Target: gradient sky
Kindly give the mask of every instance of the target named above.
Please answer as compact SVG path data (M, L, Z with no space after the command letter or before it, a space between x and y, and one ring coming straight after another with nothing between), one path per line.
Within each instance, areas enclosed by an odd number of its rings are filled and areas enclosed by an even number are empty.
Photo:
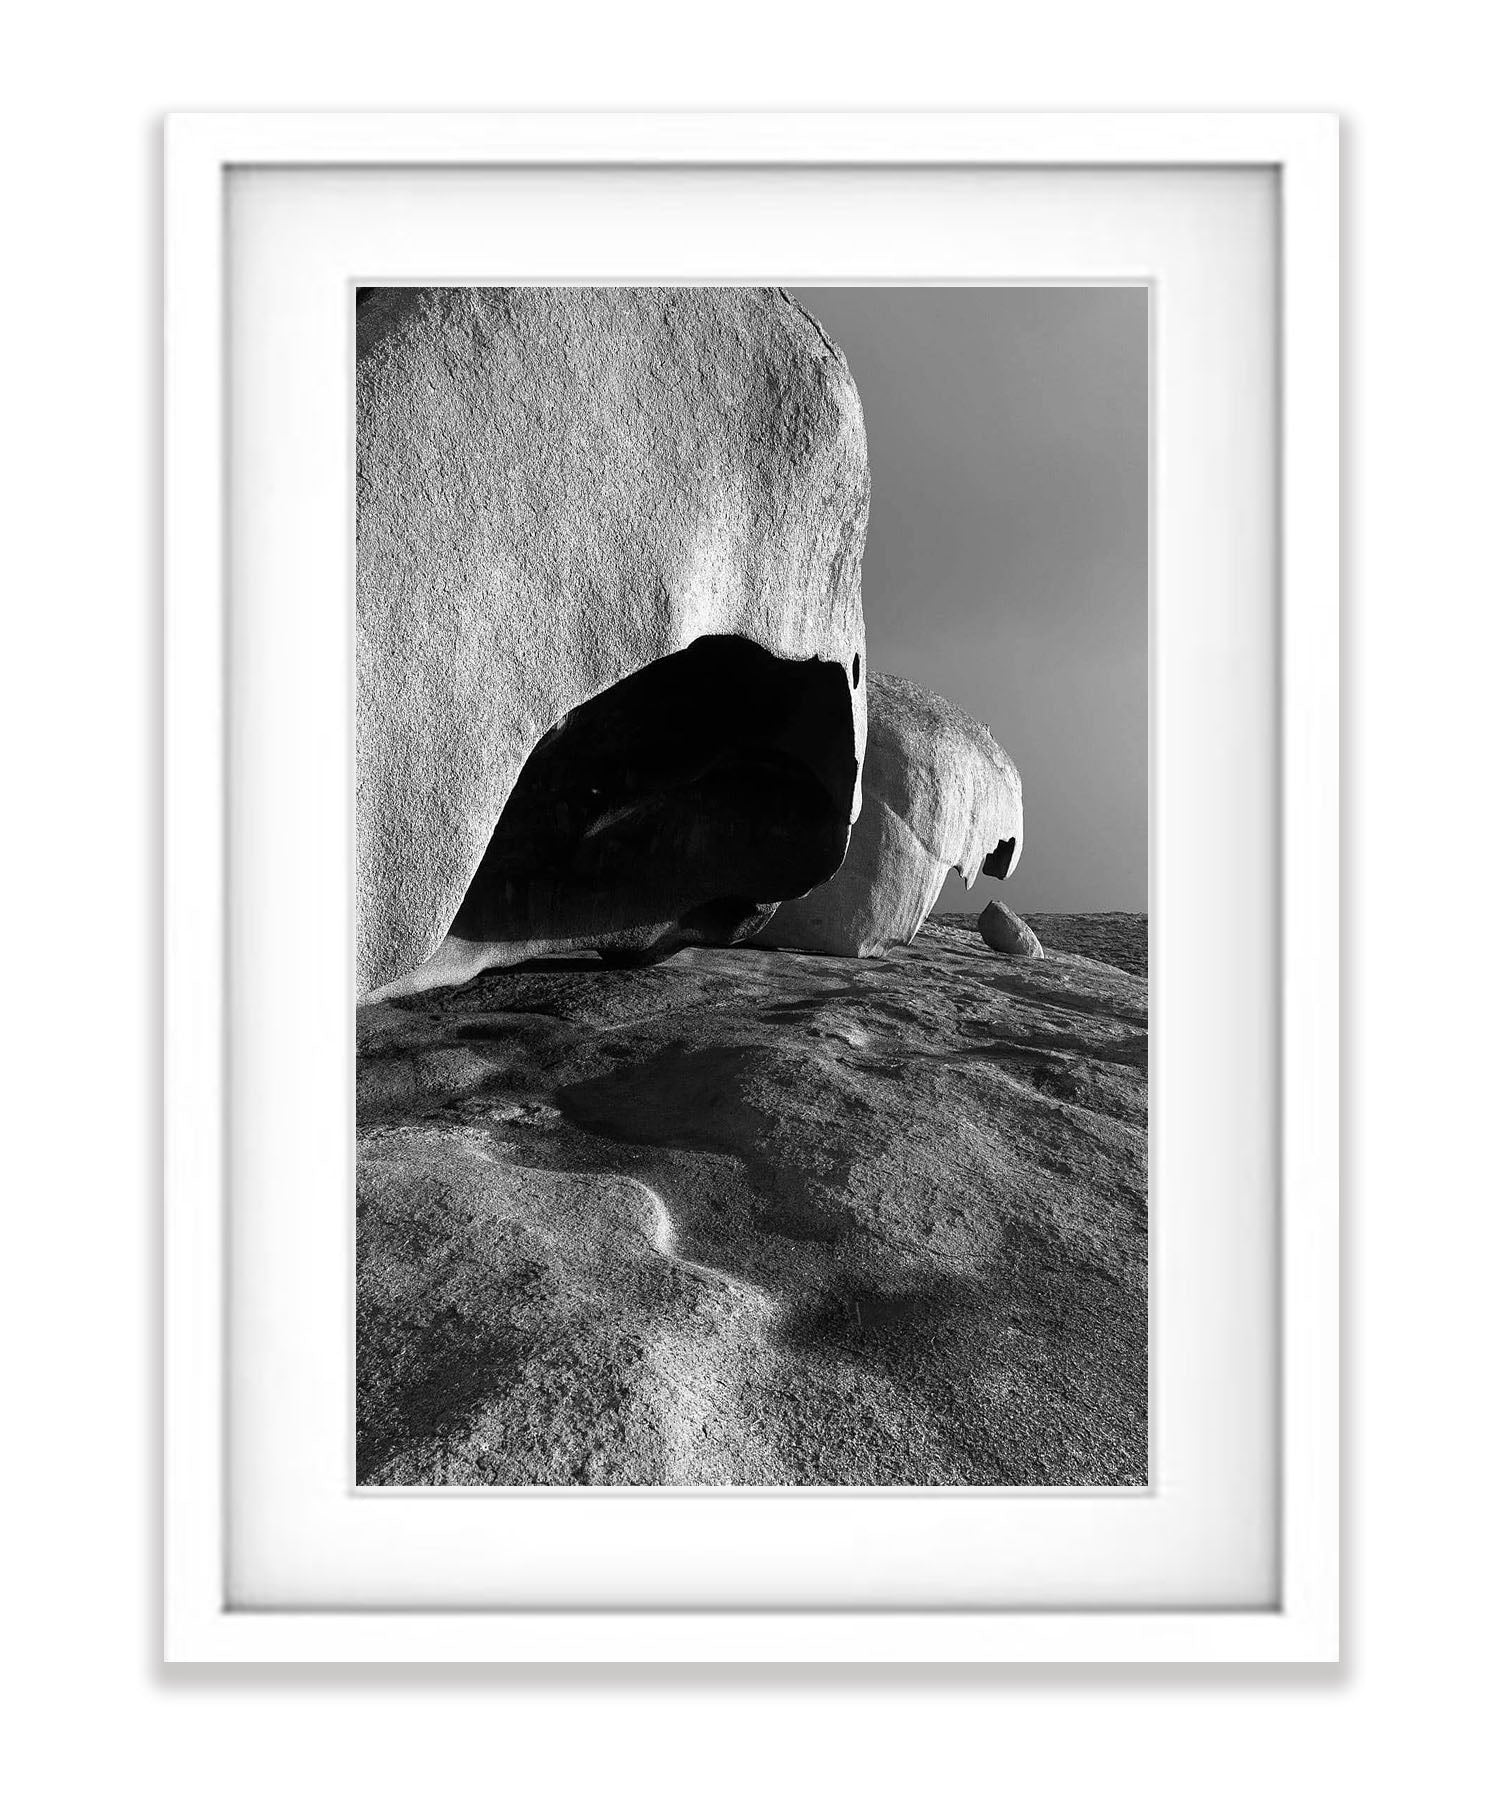
M863 288L794 290L845 352L862 397L872 473L871 517L862 574L870 667L911 678L941 693L990 726L1022 772L1026 841L1018 869L1003 885L982 875L968 892L950 875L938 908L973 911L998 896L1019 912L1147 909L1147 608L1148 302L1145 288Z

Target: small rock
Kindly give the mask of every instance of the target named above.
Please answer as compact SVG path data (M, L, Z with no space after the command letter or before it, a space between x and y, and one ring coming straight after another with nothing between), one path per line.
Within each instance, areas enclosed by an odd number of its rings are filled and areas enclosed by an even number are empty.
M993 901L981 911L978 918L978 929L985 942L996 951L1006 954L1037 958L1044 957L1045 953L1040 940L1022 918L1001 902Z

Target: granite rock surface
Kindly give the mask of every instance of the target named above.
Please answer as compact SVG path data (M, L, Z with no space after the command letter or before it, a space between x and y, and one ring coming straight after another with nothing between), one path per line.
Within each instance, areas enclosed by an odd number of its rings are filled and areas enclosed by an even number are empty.
M489 971L466 985L371 1005L359 1012L358 1480L375 1484L1140 1484L1147 1479L1147 1015L1145 982L1119 968L1060 951L1040 960L997 958L968 921L935 923L879 961L741 948L691 948L652 968L610 968L590 956Z

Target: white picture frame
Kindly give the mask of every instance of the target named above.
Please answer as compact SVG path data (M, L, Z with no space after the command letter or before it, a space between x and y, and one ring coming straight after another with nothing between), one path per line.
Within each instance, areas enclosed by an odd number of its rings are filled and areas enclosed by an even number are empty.
M1335 1661L1338 1653L1338 123L1326 115L671 114L399 115L196 114L168 121L166 166L166 665L165 1654L170 1661L579 1661L584 1662ZM230 1033L229 691L231 683L228 333L228 190L235 173L254 169L534 169L668 171L685 167L754 170L1264 170L1275 183L1278 374L1276 533L1279 855L1277 1027L1277 1269L1270 1332L1277 1366L1276 1592L1267 1604L1028 1606L619 1605L519 1606L237 1604L231 1591L228 1318L235 1135Z

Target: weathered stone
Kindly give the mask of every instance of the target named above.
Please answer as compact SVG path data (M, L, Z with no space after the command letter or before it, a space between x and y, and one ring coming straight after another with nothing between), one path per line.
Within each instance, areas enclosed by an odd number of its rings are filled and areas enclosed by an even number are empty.
M609 969L590 957L493 971L417 1006L369 1005L358 1016L357 1480L371 1484L1143 1484L1147 1471L1147 984L1129 973L1064 953L1043 961L996 959L964 919L962 930L932 924L882 963L697 947L650 971Z
M949 702L902 678L872 673L869 696L869 735L863 775L864 802L843 864L835 876L804 897L782 905L757 940L782 947L853 956L879 955L891 946L910 942L936 903L948 872L956 871L970 887L981 871L1003 879L1014 868L1023 844L1022 784L1014 765L986 728Z
M1026 921L1001 902L993 901L979 913L977 922L980 935L992 949L1010 955L1039 958L1045 955L1041 942Z
M547 951L593 947L624 959L653 957L684 941L730 942L754 930L777 900L803 891L838 867L857 808L865 725L859 573L869 486L860 402L844 359L807 314L779 291L748 289L366 289L357 312L357 989L399 993Z

